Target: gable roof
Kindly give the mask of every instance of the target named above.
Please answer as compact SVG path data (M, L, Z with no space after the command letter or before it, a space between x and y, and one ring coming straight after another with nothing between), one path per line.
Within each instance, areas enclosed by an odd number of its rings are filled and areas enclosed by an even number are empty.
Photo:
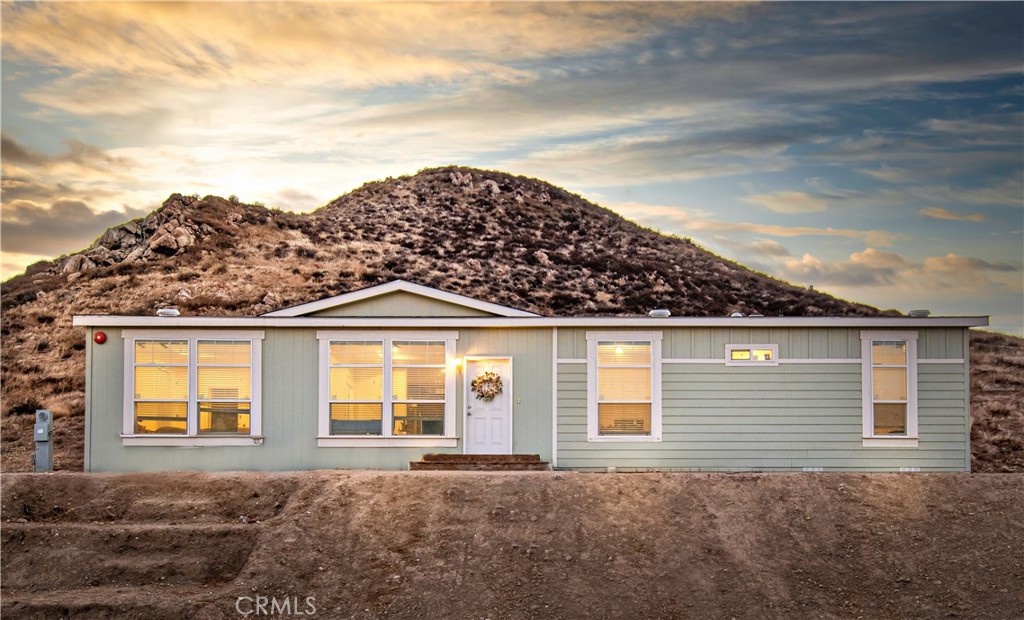
M395 280L384 284L375 286L263 314L262 317L300 317L330 309L398 292L404 292L435 300L484 312L500 317L539 317L537 314L475 299L470 297L447 292L402 280Z

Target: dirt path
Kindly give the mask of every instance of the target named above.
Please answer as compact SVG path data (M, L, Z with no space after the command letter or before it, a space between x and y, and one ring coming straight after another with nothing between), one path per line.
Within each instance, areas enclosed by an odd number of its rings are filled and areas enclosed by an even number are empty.
M1017 474L874 475L856 474L609 474L545 473L515 474L308 472L281 474L6 474L2 481L2 610L5 618L243 618L237 610L255 612L260 596L322 618L489 618L493 619L662 618L909 618L1024 618L1024 476Z

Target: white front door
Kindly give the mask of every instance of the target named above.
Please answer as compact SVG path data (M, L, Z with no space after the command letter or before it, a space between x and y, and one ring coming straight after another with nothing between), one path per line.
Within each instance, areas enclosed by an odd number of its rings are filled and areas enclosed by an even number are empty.
M512 454L511 434L512 430L511 405L512 392L511 359L480 359L467 361L465 378L466 382L465 415L466 431L466 445L465 452L469 454ZM471 388L473 380L488 372L494 372L501 379L501 391L490 400L481 399Z

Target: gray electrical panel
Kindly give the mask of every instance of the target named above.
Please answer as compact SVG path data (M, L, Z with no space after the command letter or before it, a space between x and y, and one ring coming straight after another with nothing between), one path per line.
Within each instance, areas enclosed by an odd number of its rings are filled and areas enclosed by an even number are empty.
M41 409L36 411L36 417L34 438L36 451L34 457L35 472L47 472L52 471L53 466L52 459L52 415L49 410Z

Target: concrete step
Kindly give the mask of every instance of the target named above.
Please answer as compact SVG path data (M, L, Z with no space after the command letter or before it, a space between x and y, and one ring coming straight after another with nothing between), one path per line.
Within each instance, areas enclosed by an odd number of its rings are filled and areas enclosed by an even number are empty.
M550 469L549 463L541 461L540 456L535 454L515 454L505 455L483 454L426 454L417 462L410 462L410 469L414 471L545 471Z
M541 457L537 454L426 454L421 457L421 462L446 463L477 463L500 462L537 463L541 463Z

